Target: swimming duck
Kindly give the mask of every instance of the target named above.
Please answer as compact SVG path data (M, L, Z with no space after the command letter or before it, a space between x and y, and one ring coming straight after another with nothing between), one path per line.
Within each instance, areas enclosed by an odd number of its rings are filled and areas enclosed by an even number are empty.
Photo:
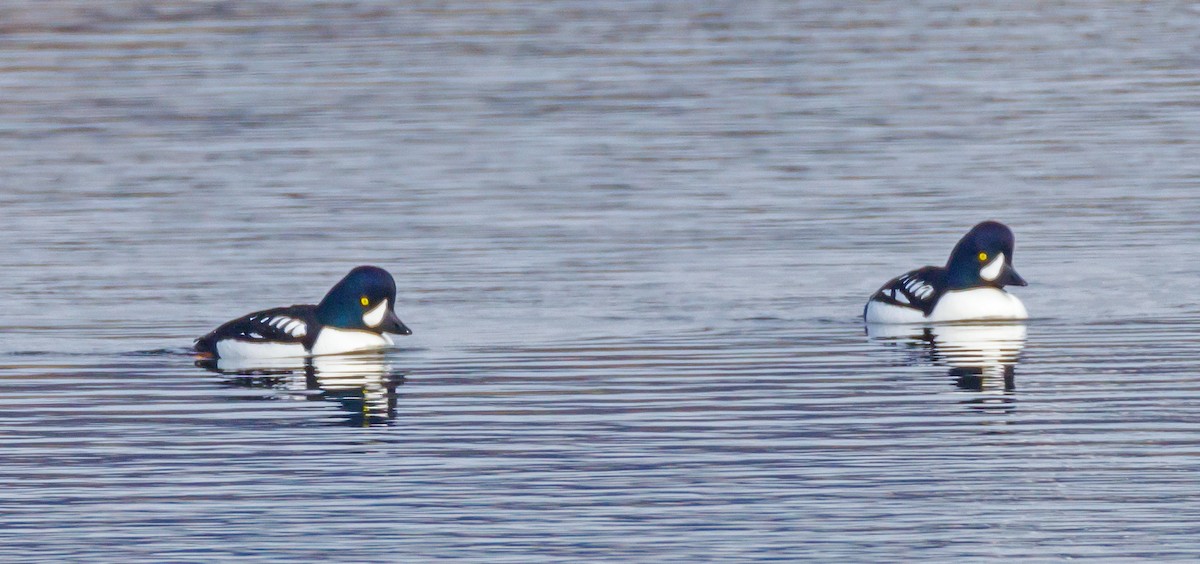
M373 266L360 266L353 269L330 290L318 304L281 307L254 312L225 323L196 341L194 350L207 356L222 358L271 358L334 354L387 348L395 344L388 334L410 335L411 331L394 313L396 290L394 279L386 270Z
M1008 227L996 221L985 221L975 226L958 241L944 267L929 266L911 271L890 281L871 296L864 309L864 320L869 323L924 323L978 320L1020 320L1029 318L1026 309L1018 298L1004 290L1005 286L1026 286L1027 282L1014 270L1013 263L1014 235Z

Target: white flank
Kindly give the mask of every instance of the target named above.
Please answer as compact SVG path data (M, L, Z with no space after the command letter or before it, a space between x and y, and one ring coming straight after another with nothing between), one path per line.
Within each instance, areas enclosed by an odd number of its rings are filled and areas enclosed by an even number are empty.
M393 341L389 336L366 331L336 329L329 326L322 328L311 351L313 355L339 354L349 352L384 349L393 345Z
M292 357L304 357L307 352L301 344L295 343L261 342L250 342L231 339L224 339L216 343L217 356L223 359L283 358Z
M980 277L988 281L994 281L1000 274L1005 263L1005 255L1002 253L998 253L992 261L980 270Z
M922 323L928 321L921 310L910 307L886 303L873 300L866 306L865 319L867 323L900 324Z
M383 300L382 302L370 310L363 314L362 318L365 325L369 327L376 327L383 321L385 314L388 310L389 300Z

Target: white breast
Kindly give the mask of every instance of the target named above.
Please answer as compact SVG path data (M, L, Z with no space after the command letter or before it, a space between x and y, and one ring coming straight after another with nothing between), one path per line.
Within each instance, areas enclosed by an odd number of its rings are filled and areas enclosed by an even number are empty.
M1027 310L1017 297L1002 290L988 287L963 290L949 291L942 295L934 309L927 318L921 310L872 300L868 303L865 313L865 320L869 323L895 324L930 323L976 320L1022 320L1028 318Z
M949 291L942 296L928 318L928 322L940 322L974 320L1021 320L1029 318L1026 309L1017 297L1003 290L989 287L963 290Z
M310 352L314 355L340 354L350 352L384 349L395 344L388 335L365 331L337 329L330 327L323 327Z

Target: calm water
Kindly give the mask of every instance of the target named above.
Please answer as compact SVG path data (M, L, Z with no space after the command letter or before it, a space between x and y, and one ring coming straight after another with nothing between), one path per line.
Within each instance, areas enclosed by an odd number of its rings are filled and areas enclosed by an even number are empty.
M1195 559L1199 555L1200 281L1200 111L1195 7L1107 2L998 2L844 3L506 2L472 3L121 2L7 2L0 10L0 443L0 560L202 561L231 559L688 561L722 559L894 560L1106 557ZM193 339L235 314L317 298L349 268L366 262L392 270L401 289L399 314L415 331L395 352L248 369L198 365L185 351ZM1036 318L1027 324L867 331L858 320L865 297L887 279L917 265L940 263L966 228L988 217L1008 222L1017 234L1016 266L1032 285L1016 290Z

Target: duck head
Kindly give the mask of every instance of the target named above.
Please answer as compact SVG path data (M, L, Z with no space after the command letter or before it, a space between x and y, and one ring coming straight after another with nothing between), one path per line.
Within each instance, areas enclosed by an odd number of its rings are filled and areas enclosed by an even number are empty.
M1026 286L1027 282L1013 268L1014 237L1012 232L1006 225L993 221L985 221L973 227L955 246L946 265L948 273L947 281L950 288L955 289L983 286L1002 288L1007 285Z
M353 269L329 291L317 306L317 318L323 324L338 328L362 330L378 333L411 334L411 330L402 323L393 310L396 294L394 278L384 269L372 266L360 266Z

